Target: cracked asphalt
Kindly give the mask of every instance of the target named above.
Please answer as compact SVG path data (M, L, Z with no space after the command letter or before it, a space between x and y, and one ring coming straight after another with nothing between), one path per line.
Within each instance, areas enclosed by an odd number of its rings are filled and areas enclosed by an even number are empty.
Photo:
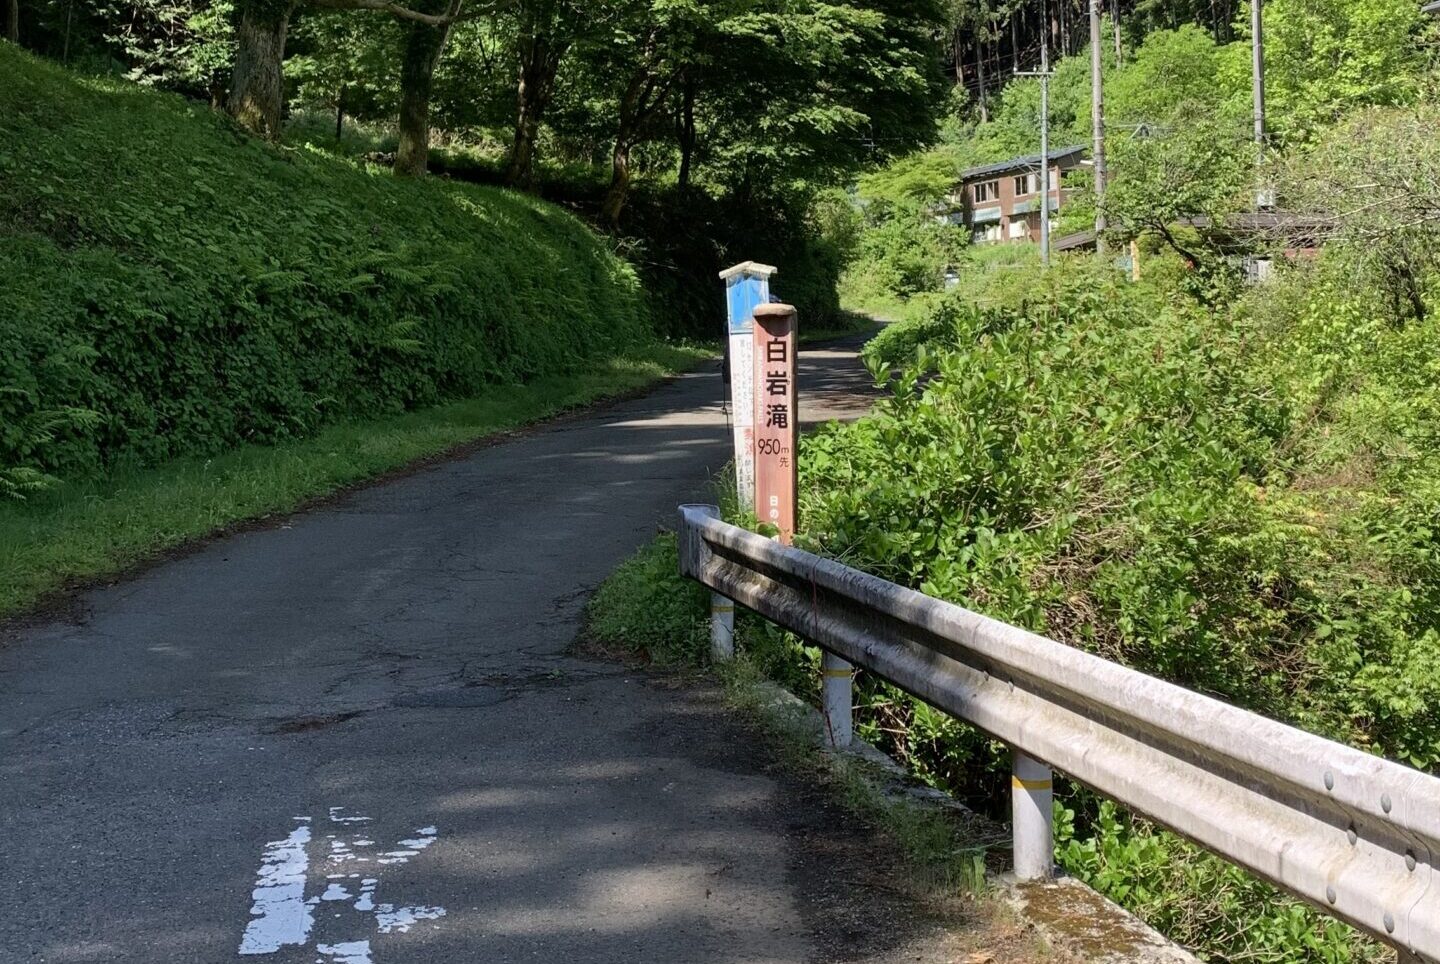
M774 962L929 959L945 928L898 897L866 835L849 827L814 793L775 774L713 693L620 666L568 656L588 591L704 487L729 456L718 375L708 370L685 376L644 397L558 423L259 529L235 535L81 598L72 617L16 630L0 646L0 962L226 962L381 964L532 961ZM802 414L810 421L864 410L867 380L850 346L804 353Z

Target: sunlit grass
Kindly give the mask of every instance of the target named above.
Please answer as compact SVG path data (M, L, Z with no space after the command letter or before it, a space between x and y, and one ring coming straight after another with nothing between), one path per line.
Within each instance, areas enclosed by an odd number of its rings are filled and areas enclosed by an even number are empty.
M14 615L68 584L111 575L156 554L237 523L291 510L303 503L431 455L592 402L639 389L663 377L691 368L712 354L708 348L659 344L626 357L598 363L579 373L541 378L523 385L499 386L475 398L385 419L336 423L310 439L269 446L246 446L216 457L184 459L154 468L118 473L100 480L62 484L23 502L0 502L0 615Z

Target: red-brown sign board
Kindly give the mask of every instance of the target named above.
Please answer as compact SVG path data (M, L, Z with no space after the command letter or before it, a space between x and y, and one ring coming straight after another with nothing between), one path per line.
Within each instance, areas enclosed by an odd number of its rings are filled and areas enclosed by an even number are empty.
M756 488L755 512L761 525L776 530L781 542L788 544L792 541L796 520L798 413L796 375L796 311L792 306L781 304L761 304L754 309L755 414L754 429Z

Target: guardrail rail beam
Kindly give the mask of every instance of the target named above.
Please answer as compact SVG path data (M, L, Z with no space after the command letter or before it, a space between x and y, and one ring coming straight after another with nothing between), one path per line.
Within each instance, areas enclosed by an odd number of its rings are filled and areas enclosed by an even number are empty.
M1440 963L1440 778L1257 715L1020 629L720 521L713 507L681 507L680 571L824 649L1001 740L1019 754L1056 770L1422 961ZM1020 828L1015 855L1038 853L1038 834ZM1026 797L1027 814L1038 814L1039 801Z

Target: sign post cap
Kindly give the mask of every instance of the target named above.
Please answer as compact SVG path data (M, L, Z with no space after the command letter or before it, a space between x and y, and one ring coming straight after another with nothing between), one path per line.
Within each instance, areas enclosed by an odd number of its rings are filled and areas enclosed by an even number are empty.
M743 275L749 275L768 279L779 271L776 267L752 261L745 261L719 272L719 279L724 280Z
M773 302L757 305L754 310L754 315L756 319L782 318L797 313L796 308L786 303Z

